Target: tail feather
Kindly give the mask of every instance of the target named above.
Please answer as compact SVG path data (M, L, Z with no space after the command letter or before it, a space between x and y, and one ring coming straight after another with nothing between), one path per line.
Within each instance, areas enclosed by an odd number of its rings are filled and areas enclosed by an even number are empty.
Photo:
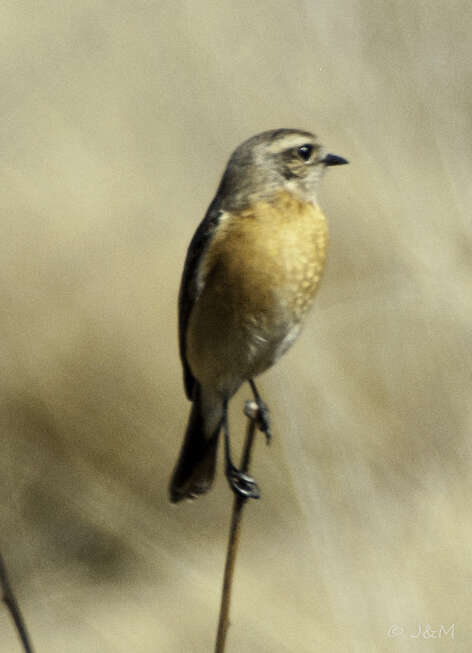
M172 503L178 502L185 498L195 498L209 490L213 482L215 473L218 438L221 424L221 420L208 436L207 431L208 424L206 422L199 391L194 399L183 443L171 480L169 488L169 496Z

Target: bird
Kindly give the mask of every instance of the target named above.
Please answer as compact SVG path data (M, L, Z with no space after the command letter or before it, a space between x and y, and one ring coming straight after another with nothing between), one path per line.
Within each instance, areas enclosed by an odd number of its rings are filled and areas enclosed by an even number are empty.
M235 494L245 498L259 498L259 489L253 478L237 469L231 457L228 417L228 403L244 381L250 384L258 410L258 426L269 442L271 435L269 412L258 391L254 379L271 367L292 345L299 334L319 284L325 262L328 239L327 221L318 204L316 193L326 168L349 163L345 158L328 152L310 131L284 128L262 132L244 141L231 155L214 197L188 248L179 291L179 345L186 394L192 405L183 443L169 484L169 499L174 503L186 499L194 499L209 490L214 480L219 434L223 429L225 452L225 472L230 486Z

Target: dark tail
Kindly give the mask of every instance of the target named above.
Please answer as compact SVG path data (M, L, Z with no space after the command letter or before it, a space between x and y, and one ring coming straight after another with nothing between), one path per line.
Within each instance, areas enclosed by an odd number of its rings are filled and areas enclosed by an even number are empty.
M169 488L169 496L172 503L178 502L185 498L195 498L209 490L214 480L218 439L221 423L219 419L217 425L209 436L206 433L208 425L202 407L201 394L198 388L193 403L181 451L172 476Z

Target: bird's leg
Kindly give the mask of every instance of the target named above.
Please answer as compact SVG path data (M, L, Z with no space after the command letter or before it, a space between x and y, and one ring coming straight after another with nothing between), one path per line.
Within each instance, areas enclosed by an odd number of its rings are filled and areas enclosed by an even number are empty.
M260 494L258 486L252 477L240 471L233 463L231 457L228 418L228 403L226 399L224 403L223 425L225 449L225 454L226 476L232 491L243 498L259 498Z
M272 436L270 425L269 409L266 403L262 399L253 380L249 378L249 383L253 392L255 401L257 405L258 409L258 415L257 424L260 431L264 433L266 437L266 442L269 446Z

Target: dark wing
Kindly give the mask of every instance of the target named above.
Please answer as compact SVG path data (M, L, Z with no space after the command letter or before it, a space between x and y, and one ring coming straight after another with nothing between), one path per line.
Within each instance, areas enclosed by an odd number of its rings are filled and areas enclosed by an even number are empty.
M200 264L203 255L219 222L222 212L218 207L215 201L213 201L204 218L198 227L190 243L187 253L179 293L179 340L180 354L183 366L185 390L188 398L192 400L195 381L186 358L186 335L188 323L193 306L198 296L198 290L197 283Z

